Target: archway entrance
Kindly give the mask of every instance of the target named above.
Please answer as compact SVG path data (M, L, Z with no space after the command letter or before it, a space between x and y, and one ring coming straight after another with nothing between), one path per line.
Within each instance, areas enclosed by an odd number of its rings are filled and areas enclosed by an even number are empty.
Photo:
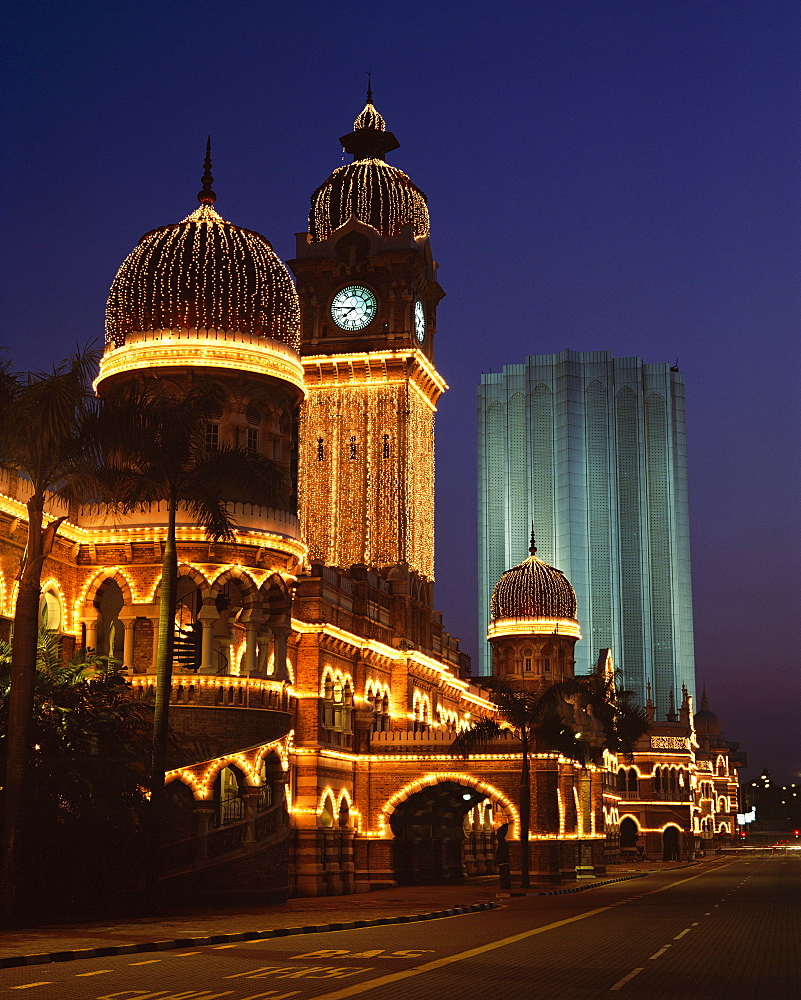
M620 850L625 852L634 853L637 847L638 828L634 820L629 817L625 817L621 823L619 832L620 840Z
M679 830L673 826L667 826L663 833L663 860L668 861L674 861L679 860Z
M389 819L394 838L392 845L394 874L399 884L434 884L459 880L468 874L465 867L465 847L468 842L474 854L473 842L477 836L486 840L484 852L491 861L494 855L494 833L490 816L488 825L484 809L478 808L489 796L472 787L452 780L446 780L424 788L413 794L396 808ZM475 824L469 817L480 816L481 833L474 833Z

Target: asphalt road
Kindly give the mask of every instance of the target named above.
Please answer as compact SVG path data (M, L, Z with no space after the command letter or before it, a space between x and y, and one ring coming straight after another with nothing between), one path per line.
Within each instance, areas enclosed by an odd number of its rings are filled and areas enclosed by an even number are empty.
M586 1000L643 997L653 1000L793 1000L801 999L801 858L728 861L668 872L570 895L504 898L499 909L438 920L173 951L18 968L0 971L0 996L50 1000L343 1000L356 996L372 1000L404 1000L433 997L437 1000Z

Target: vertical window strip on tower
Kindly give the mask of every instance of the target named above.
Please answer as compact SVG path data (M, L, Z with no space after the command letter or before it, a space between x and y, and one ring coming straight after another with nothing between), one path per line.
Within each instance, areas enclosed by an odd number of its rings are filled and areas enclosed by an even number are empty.
M530 521L528 503L526 452L526 416L525 397L522 392L515 392L509 400L507 412L507 447L506 452L509 457L508 477L509 483L508 510L506 536L507 546L507 561L510 565L518 561L522 547L529 531Z
M612 643L611 525L609 495L609 440L607 390L600 382L595 381L589 385L586 391L587 486L588 512L591 644L593 650L610 647Z
M641 702L645 702L645 676L641 546L642 542L640 521L641 499L639 462L638 407L637 395L631 387L625 386L617 393L615 414L616 428L617 479L622 632L622 646L617 658L624 677L625 686L634 690Z
M507 567L504 564L505 542L505 435L503 405L496 400L487 408L485 441L487 516L485 550L486 555L487 577L486 606L493 587Z
M668 710L670 692L677 696L674 672L671 572L670 507L666 401L659 393L650 393L645 400L646 456L648 488L648 507L652 635L657 704L661 716Z
M553 397L550 388L542 383L535 387L531 397L531 429L532 515L538 548L543 559L553 565L556 561L554 534L553 423Z

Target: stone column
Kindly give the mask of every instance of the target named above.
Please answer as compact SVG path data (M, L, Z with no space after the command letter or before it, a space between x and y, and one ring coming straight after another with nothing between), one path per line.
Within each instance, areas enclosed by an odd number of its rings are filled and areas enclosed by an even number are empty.
M245 785L240 788L240 793L243 800L244 814L244 818L247 824L244 843L248 844L256 842L256 823L259 799L261 791L260 787L250 786Z
M86 652L98 653L97 644L98 640L97 635L100 622L99 616L93 618L84 620L86 631L86 639L85 646Z
M262 628L258 634L257 673L258 677L268 677L268 663L270 646L273 636L271 630Z
M274 671L273 675L274 679L281 681L288 681L289 677L287 667L287 649L288 637L291 630L288 626L279 625L273 626L274 644Z
M195 800L194 813L196 830L197 846L197 859L201 860L208 857L208 837L211 820L214 812L214 803L210 800Z
M199 674L217 674L217 669L213 661L213 646L214 630L219 614L214 603L204 604L197 617L202 629L201 644L201 661L199 669Z
M136 616L124 617L121 614L120 619L124 629L123 669L129 671L132 675L134 672L134 652L135 626Z
M247 608L240 613L239 622L245 626L246 643L240 667L240 674L244 676L255 676L257 668L257 642L258 632L262 622L262 614L260 608Z

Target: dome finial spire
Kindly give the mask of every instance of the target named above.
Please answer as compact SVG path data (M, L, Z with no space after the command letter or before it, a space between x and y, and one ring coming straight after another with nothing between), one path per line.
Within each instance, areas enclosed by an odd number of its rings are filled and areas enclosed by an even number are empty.
M213 178L211 172L212 167L211 154L211 140L209 135L207 140L206 153L204 161L204 171L201 182L202 188L198 195L198 200L201 205L213 205L216 200L216 194L212 188Z
M372 105L373 101L373 96L371 86L371 78L372 70L367 71L368 80L367 93L367 103Z
M531 526L530 542L529 551L532 556L536 555L537 549L535 539L534 523L532 519Z

